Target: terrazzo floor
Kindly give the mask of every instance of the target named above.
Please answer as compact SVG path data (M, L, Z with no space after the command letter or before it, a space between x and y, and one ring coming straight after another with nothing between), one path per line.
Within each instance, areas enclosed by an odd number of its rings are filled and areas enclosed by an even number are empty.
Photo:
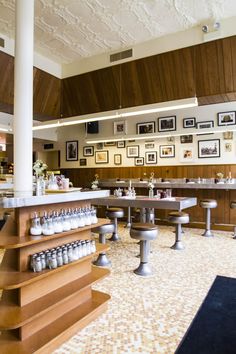
M147 278L134 275L133 270L139 265L139 258L135 257L139 252L139 247L134 240L130 238L128 230L121 224L119 227L121 242L110 242L112 248L108 253L109 257L112 262L111 275L98 283L94 288L109 293L111 298L106 312L54 352L54 354L82 353L87 354L119 354L130 353L157 354L162 353L169 354L174 353L179 343L205 297L216 275L222 275L236 278L236 242L230 233L222 232L215 232L215 237L208 239L201 236L202 230L196 229L185 229L184 242L186 247L184 251L175 251L170 248L174 241L173 227L160 226L158 239L152 242L150 260L154 274Z
M232 239L231 233L215 231L215 238L205 238L201 236L202 230L184 228L185 232L183 238L186 247L184 251L175 251L170 248L174 241L173 227L159 226L159 232L158 239L152 242L152 252L149 258L154 275L146 278L135 275L132 271L139 265L139 259L135 256L140 252L136 241L130 238L128 230L122 225L118 225L121 238L119 242L110 242L111 248L108 255L112 262L111 275L98 283L92 288L106 292L112 296L107 311L55 351L54 354L121 354L130 353L157 354L162 353L173 354L205 297L216 275L222 275L236 278L236 240Z

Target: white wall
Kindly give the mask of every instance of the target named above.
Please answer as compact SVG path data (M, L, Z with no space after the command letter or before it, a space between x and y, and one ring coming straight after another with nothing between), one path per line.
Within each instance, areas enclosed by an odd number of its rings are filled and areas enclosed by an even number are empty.
M168 142L167 138L160 138L154 140L158 158L157 165L164 165L199 164L232 164L236 163L236 149L234 140L223 140L223 133L215 133L201 136L193 135L193 144L180 144L180 136L176 136L174 142ZM87 157L83 157L83 147L89 145L85 143L85 139L89 139L104 138L113 136L113 127L114 119L109 121L99 122L99 134L90 134L86 136L84 124L65 127L58 129L58 139L61 151L61 168L76 168L80 167L79 159L87 159L87 167L111 167L116 166L114 163L114 154L122 154L122 166L134 166L134 158L127 158L126 153L127 148L106 147L102 150L109 150L109 164L95 164L95 156ZM159 114L150 114L145 116L131 117L127 119L127 134L136 134L136 123L144 122L155 121L157 130L157 118L162 117L176 115L177 125L177 130L169 133L174 134L180 133L184 135L190 134L191 129L183 129L183 118L196 117L196 122L205 121L214 121L214 127L217 127L217 113L221 112L236 111L236 104L233 102L228 103L205 106L166 112ZM198 158L198 140L208 140L210 139L220 139L220 153L222 155L218 158ZM79 152L78 161L67 161L65 156L66 146L65 141L79 140ZM159 149L159 145L172 145L175 145L175 158L160 158ZM181 157L181 153L182 149L188 147L192 147L194 151L194 160L189 162L182 162ZM133 143L126 141L126 146L135 145L139 145L140 152L139 156L145 158L145 151L151 151L144 148L144 143L151 138L146 134L146 140L137 140ZM232 144L232 152L225 152L225 144ZM94 147L94 151L97 151L96 144L89 144ZM232 129L236 129L236 125L232 125ZM236 134L234 131L234 137Z

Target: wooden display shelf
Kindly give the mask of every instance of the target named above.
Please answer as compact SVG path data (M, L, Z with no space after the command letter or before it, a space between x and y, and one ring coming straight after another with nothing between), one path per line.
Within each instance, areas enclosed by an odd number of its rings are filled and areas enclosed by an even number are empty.
M107 303L110 298L108 294L92 290L92 298L83 303L76 308L63 315L63 316L29 337L22 341L20 341L14 333L9 332L5 333L3 332L0 337L0 354L11 354L15 353L20 354L29 354L33 353L42 354L48 353L58 347L58 345L64 342L79 330L88 324L107 308Z
M41 298L36 300L25 306L21 307L15 303L14 299L2 300L0 303L0 330L13 329L17 328L24 325L30 321L40 316L44 313L55 307L60 306L66 301L74 295L78 295L81 290L88 287L110 274L109 269L104 268L92 267L92 272L70 283L70 286L66 285L46 295Z
M41 272L36 273L32 271L28 271L22 272L13 271L10 269L4 271L0 271L0 289L7 290L17 289L35 282L56 273L61 272L66 269L74 266L87 260L95 255L97 255L103 251L109 250L109 245L105 244L96 244L96 252L81 258L77 260L62 266L55 269L46 269Z
M66 236L78 233L92 229L107 223L109 223L109 219L98 219L98 223L68 231L47 236L39 235L41 236L16 236L16 224L14 220L10 217L2 229L0 235L0 249L12 249L24 247L35 244L44 242L50 240L66 237Z

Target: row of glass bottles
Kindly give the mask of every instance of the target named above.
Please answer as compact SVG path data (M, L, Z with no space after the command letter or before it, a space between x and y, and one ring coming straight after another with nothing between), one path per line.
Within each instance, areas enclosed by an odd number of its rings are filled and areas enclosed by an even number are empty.
M41 219L37 212L35 212L33 217L31 220L30 234L35 236L36 235L50 235L76 229L82 227L94 224L96 224L98 221L96 213L96 209L93 207L84 207L86 208L65 209L61 209L60 212L56 211L49 213L45 211L43 216Z
M73 242L62 245L55 248L50 249L31 255L30 260L30 268L35 272L40 272L46 268L53 269L72 262L77 260L90 254L96 252L96 245L94 240L79 240Z

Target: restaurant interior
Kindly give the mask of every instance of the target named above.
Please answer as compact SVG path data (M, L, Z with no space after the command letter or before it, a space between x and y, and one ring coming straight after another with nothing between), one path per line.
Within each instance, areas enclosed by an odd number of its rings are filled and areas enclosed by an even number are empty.
M235 354L236 286L235 256L236 252L236 59L236 4L231 0L170 1L94 0L81 1L71 0L32 0L5 0L0 2L0 223L0 353L83 353L122 354L126 353ZM56 231L67 220L71 227ZM49 233L51 221L55 231ZM56 255L56 266L53 262L53 251ZM70 266L70 250L74 258ZM46 252L52 253L48 262ZM67 261L63 257L66 248Z

